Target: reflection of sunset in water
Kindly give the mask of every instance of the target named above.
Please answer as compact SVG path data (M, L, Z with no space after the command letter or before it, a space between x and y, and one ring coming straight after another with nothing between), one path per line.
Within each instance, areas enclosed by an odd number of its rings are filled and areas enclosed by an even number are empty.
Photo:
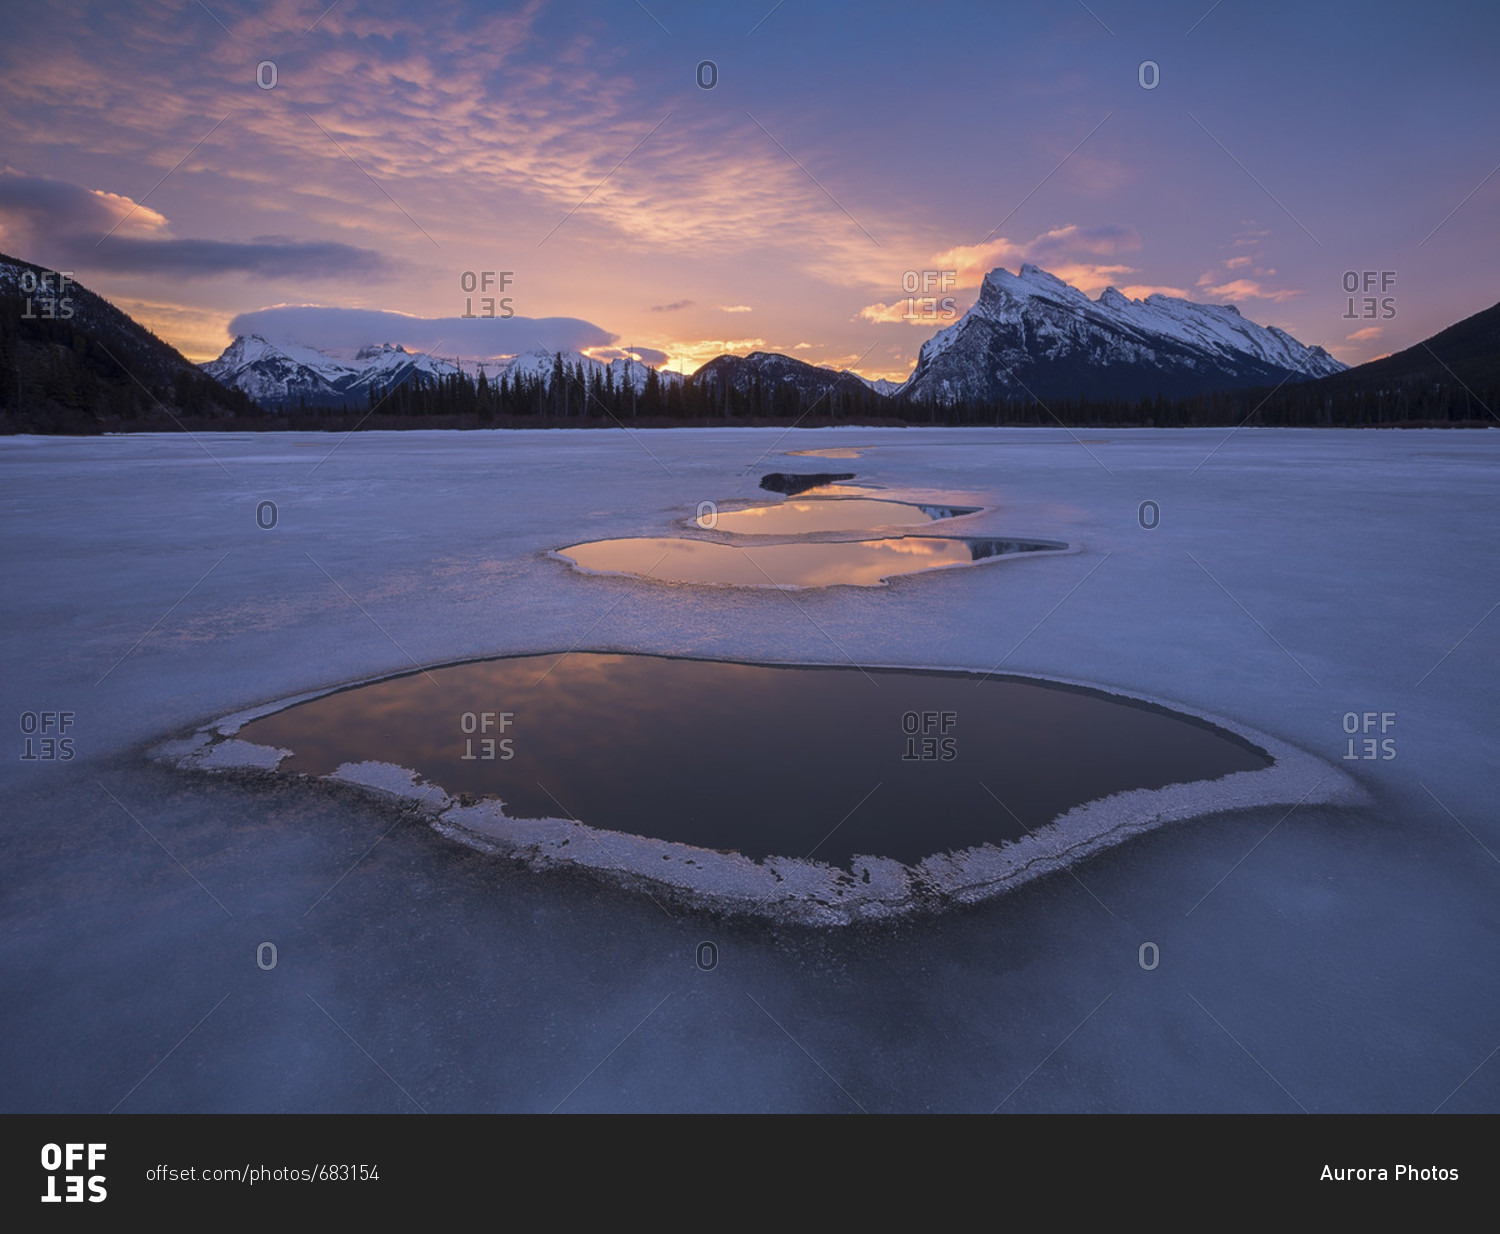
M586 571L635 574L662 581L712 583L754 587L814 587L838 585L877 586L886 578L941 567L973 564L976 553L964 539L929 537L895 537L886 539L762 545L747 547L681 538L647 537L590 542L559 549L559 554Z
M293 750L282 770L324 776L346 762L380 761L410 768L449 793L499 798L512 818L572 817L596 827L762 856L808 854L838 865L863 852L913 862L935 852L1018 837L1076 804L1121 790L1208 778L1264 766L1264 760L1213 729L1155 709L1076 690L965 674L758 665L577 652L452 665L341 691L248 723L240 738ZM497 741L488 759L485 738Z
M713 523L717 530L740 534L783 534L851 531L891 526L925 525L936 517L919 506L902 502L865 499L837 500L810 500L792 499L781 503L719 513Z
M876 490L875 486L834 483L828 483L803 490L808 496L827 497L863 497Z

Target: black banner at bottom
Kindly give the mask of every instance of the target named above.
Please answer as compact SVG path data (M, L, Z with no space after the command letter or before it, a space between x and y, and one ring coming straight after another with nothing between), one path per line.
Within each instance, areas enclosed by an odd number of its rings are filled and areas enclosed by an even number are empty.
M962 1117L832 1123L814 1118L588 1117L549 1121L526 1116L449 1115L402 1118L355 1116L9 1116L0 1117L5 1216L13 1228L46 1229L73 1214L156 1217L305 1214L390 1218L431 1214L456 1203L489 1204L508 1197L578 1208L604 1203L620 1216L715 1191L738 1214L807 1206L794 1198L819 1196L846 1218L871 1201L886 1216L893 1191L906 1200L942 1205L977 1187L998 1204L1040 1194L1059 1204L1146 1202L1157 1215L1177 1205L1200 1212L1204 1193L1243 1203L1331 1203L1333 1210L1414 1199L1428 1213L1489 1202L1496 1188L1491 1118L1395 1116L1040 1116L989 1121Z

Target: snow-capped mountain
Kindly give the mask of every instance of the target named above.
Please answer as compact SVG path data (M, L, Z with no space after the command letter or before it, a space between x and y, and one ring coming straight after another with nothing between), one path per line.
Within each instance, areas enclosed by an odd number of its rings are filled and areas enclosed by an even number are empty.
M400 345L387 343L362 347L349 362L307 346L252 334L238 336L218 359L201 366L205 372L222 383L240 389L264 407L280 410L304 400L308 406L358 406L367 402L371 389L386 391L416 376L432 380L462 371L457 364L434 356L413 354ZM570 378L581 364L586 376L608 372L614 388L645 390L649 367L638 361L617 358L607 363L577 353L537 350L520 354L498 369L484 365L488 379L528 377L550 383L559 355ZM660 369L657 377L664 384L683 380L679 373Z
M305 400L308 406L357 405L367 400L370 389L394 387L418 373L431 379L459 372L455 365L435 357L415 355L395 344L362 347L350 364L315 349L284 341L273 342L254 334L238 336L218 359L202 366L204 371L224 384L240 389L264 407L279 408Z
M873 391L883 396L890 397L899 394L904 385L904 381L898 382L883 378L879 379L872 379L866 378L856 373L864 383Z
M1029 263L1016 276L1001 267L986 275L977 301L960 320L923 344L916 369L900 391L901 396L951 402L959 399L1060 398L1133 399L1158 395L1181 396L1326 376L1346 368L1320 347L1307 347L1282 330L1249 322L1231 305L1208 305L1158 294L1134 301L1110 286L1096 299Z
M356 353L353 365L359 376L359 384L393 385L405 380L414 372L434 378L452 375L460 371L457 365L441 358L425 354L414 355L399 344L385 343L363 347Z

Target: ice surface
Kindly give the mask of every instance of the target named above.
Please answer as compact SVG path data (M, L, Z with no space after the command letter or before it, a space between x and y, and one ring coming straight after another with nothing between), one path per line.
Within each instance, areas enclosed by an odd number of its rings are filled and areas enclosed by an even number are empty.
M357 434L0 440L5 537L4 688L9 714L72 711L73 761L23 761L19 726L4 768L4 1110L526 1109L1497 1110L1500 939L1494 549L1500 433L1266 431L862 430ZM187 777L143 756L161 738L290 695L439 661L572 648L1003 669L1084 680L1221 714L1342 766L1372 795L1371 805L1251 811L1172 825L964 914L830 936L728 923L471 851L363 795L243 776ZM558 569L549 548L594 537L667 534L703 500L756 499L759 472L790 468L782 450L862 445L861 475L893 499L981 507L972 534L1063 539L1083 550L1005 570L946 570L876 588L800 593L650 587ZM1346 715L1394 740L1395 757L1347 761ZM255 965L263 941L279 948L274 971ZM277 503L276 528L256 526L263 501ZM711 972L694 962L703 941L718 948ZM1158 503L1160 525L1142 528L1144 501Z
M249 769L274 770L292 751L228 739L179 760L177 764L187 769L215 771Z

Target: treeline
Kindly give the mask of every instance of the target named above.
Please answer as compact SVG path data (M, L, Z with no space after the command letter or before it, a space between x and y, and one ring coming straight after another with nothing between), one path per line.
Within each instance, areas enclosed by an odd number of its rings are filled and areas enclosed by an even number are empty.
M810 415L821 421L843 422L903 419L901 406L869 389L862 392L833 388L803 392L790 383L763 384L757 380L743 391L723 383L665 378L648 366L639 390L635 383L617 382L611 368L568 363L556 355L550 374L520 373L512 377L457 374L436 379L417 374L390 388L371 388L363 410L396 418L473 417L477 423L523 419L630 424L640 422L703 422L788 421ZM337 413L356 409L346 406L325 410ZM307 413L319 410L302 404L297 411Z
M980 405L969 403L906 408L905 421L946 424L1094 427L1209 427L1248 424L1266 427L1351 427L1496 424L1492 410L1500 411L1500 382L1476 388L1450 377L1443 381L1427 378L1393 382L1345 381L1337 377L1320 381L1287 384L1280 387L1225 391L1186 397L1128 400L1060 399L1041 401L1030 399Z
M836 386L799 389L795 382L762 383L757 380L742 390L713 380L671 381L648 369L643 389L615 382L611 371L570 366L558 357L549 376L520 374L513 378L457 375L434 380L416 375L395 387L371 391L363 407L298 408L300 422L326 415L343 421L354 411L420 428L432 420L512 426L533 420L550 424L634 425L742 423L894 423L963 426L1177 427L1238 425L1335 427L1496 422L1487 409L1500 408L1500 383L1475 388L1448 375L1379 382L1344 376L1265 389L1226 391L1188 397L1129 400L1070 399L939 402L902 399Z

